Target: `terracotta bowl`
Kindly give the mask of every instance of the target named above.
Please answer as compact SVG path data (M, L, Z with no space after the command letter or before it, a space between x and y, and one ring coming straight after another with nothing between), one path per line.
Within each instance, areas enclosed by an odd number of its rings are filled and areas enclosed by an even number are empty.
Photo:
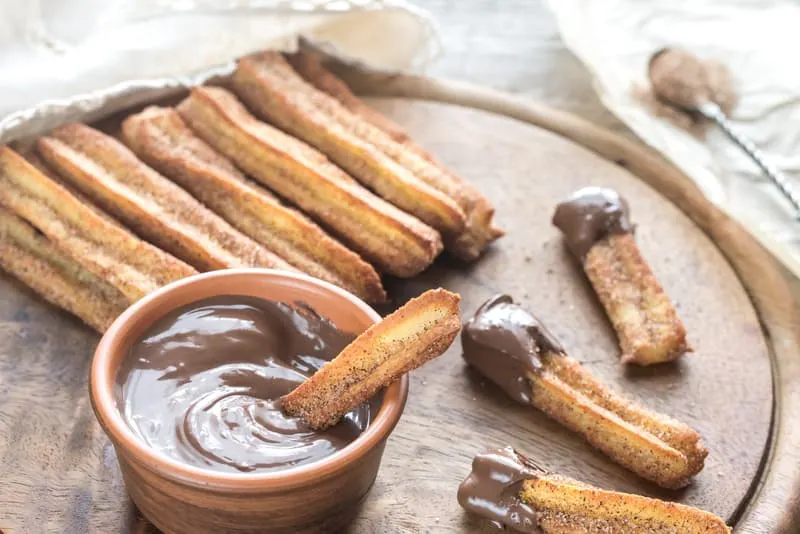
M307 276L263 269L239 269L212 272L191 277L169 285L147 296L129 308L112 325L97 346L90 372L90 397L97 418L114 445L128 492L144 516L165 533L293 533L338 531L352 520L377 475L386 440L401 416L408 395L408 378L404 377L386 390L379 412L365 432L345 448L317 462L273 473L221 473L184 464L168 457L149 447L134 434L125 422L118 407L116 375L131 346L156 320L177 307L210 297L225 295L245 295L283 301L304 301L344 330L359 333L380 320L380 316L355 296L332 285Z

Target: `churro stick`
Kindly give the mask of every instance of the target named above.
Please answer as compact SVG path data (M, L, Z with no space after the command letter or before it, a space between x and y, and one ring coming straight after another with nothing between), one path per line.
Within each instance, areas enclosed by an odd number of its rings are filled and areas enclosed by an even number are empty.
M474 458L471 472L459 487L458 501L465 510L522 533L569 534L612 532L618 534L668 533L673 534L725 534L731 531L722 519L708 512L681 504L635 495L600 489L573 479L549 472L509 447L481 453Z
M308 84L293 70L280 53L272 51L256 54L240 59L232 80L234 91L257 115L315 147L354 177L388 201L440 231L445 239L459 235L465 227L465 215L456 202L444 193L420 180L413 172L388 156L378 147L357 135L359 118L340 106L336 100ZM331 108L336 108L333 113L326 112Z
M0 268L17 278L49 302L72 313L99 332L104 332L117 316L132 302L112 286L87 271L57 248L41 233L28 223L0 206Z
M633 238L633 228L629 221L627 203L613 190L601 188L586 188L576 192L566 201L558 205L552 222L564 233L567 245L582 264L584 270L617 333L622 353L621 362L648 365L674 360L692 349L687 345L685 329L673 305L642 256Z
M343 112L339 107L328 102L323 107L343 125L348 125L358 136L379 148L390 157L413 172L417 177L455 200L466 216L466 228L454 239L448 239L447 248L457 257L466 261L475 260L490 243L505 234L493 222L494 208L489 201L478 189L456 176L435 159L433 155L414 142L401 127L368 106L350 91L347 85L324 67L318 56L305 49L286 56L292 66L306 81L335 99L349 114Z
M465 325L462 338L465 359L479 371L502 388L518 402L534 406L567 428L579 434L593 446L616 462L644 478L668 488L678 488L689 484L691 477L703 468L707 451L700 443L700 435L685 424L646 409L614 393L587 372L580 363L568 357L558 342L536 318L504 294L488 300Z
M52 245L87 271L119 290L131 302L168 283L196 273L192 268L165 252L136 237L105 214L38 170L9 148L0 145L0 203L44 234Z
M460 296L442 289L426 291L361 334L334 359L297 388L282 399L285 411L291 415L302 417L311 427L318 430L334 425L346 413L372 397L381 389L389 385L406 373L440 355L451 345L461 326L459 311Z
M209 270L234 267L266 267L288 270L296 270L286 262L234 228L195 199L185 191L143 163L123 144L109 136L82 124L70 124L58 128L37 141L38 152L46 162L74 186L108 212L123 222L137 233L201 270Z
M304 143L254 118L232 94L221 88L199 87L193 89L190 96L179 105L178 111L190 127L209 144L232 160L253 178L296 205L319 222L329 228L353 250L385 272L401 277L412 277L427 268L442 249L441 237L434 229L369 192L320 153Z
M297 211L284 205L268 191L249 180L226 158L215 151L192 132L173 108L149 107L141 113L128 117L121 126L124 141L142 159L157 170L180 185L242 232L305 273L340 286L371 302L383 302L387 298L380 279L374 268L329 235L317 225Z

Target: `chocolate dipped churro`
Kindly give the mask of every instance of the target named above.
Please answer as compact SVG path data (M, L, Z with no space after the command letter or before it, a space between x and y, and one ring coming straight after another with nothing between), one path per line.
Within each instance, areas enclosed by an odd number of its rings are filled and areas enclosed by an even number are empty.
M9 148L0 145L0 204L41 232L55 248L98 278L113 286L131 302L168 283L196 273L194 269L165 252L133 235L82 197L47 176Z
M518 402L532 405L567 428L579 434L590 444L616 462L642 477L667 488L678 488L688 485L692 476L702 470L707 451L700 442L701 436L685 424L646 409L614 393L587 372L580 363L567 356L562 346L535 316L517 304L508 295L499 295L488 300L464 326L462 344L466 361Z
M193 88L190 96L179 105L178 110L185 121L199 136L255 179L284 198L295 204L312 217L329 228L350 247L381 270L399 277L414 276L427 268L442 249L441 236L432 228L371 193L329 161L324 155L302 142L254 118L234 96L223 88Z
M494 208L487 198L474 186L459 178L437 161L435 157L416 143L401 127L368 106L352 92L346 84L325 68L318 56L306 50L285 56L295 70L309 83L339 102L338 106L320 98L316 99L322 109L338 122L342 127L347 127L357 136L381 150L400 165L406 167L419 179L453 199L463 211L466 217L464 230L454 238L450 235L445 245L454 256L466 261L475 260L489 244L505 233L493 223Z
M361 334L334 359L293 391L282 398L285 411L291 415L302 417L313 429L320 430L336 424L343 415L367 400L411 370L442 354L452 343L461 327L459 312L459 296L443 289L430 290L415 298Z
M86 270L51 243L46 236L25 221L4 208L0 206L0 268L17 278L49 302L71 313L99 332L104 332L117 316L132 302L115 288Z
M180 185L239 230L288 262L301 271L344 288L370 302L384 302L386 297L380 278L372 266L330 236L317 225L297 211L282 204L274 195L248 179L228 160L195 135L173 108L149 107L141 113L128 117L121 126L125 143L142 159L157 170Z
M726 534L731 530L723 520L708 512L681 504L630 494L600 489L573 479L549 472L510 447L480 453L474 458L471 472L458 488L458 503L467 511L490 520L498 526L512 529L518 532L534 534L596 533L635 534Z
M231 79L234 89L238 96L260 117L310 144L325 154L335 163L383 198L441 232L446 241L460 234L465 226L465 214L452 198L421 180L410 170L387 155L377 146L356 134L362 127L359 123L362 119L340 106L336 100L308 84L296 73L279 52L269 51L241 58Z
M622 351L621 362L648 365L674 360L691 349L686 340L686 331L673 305L640 252L634 240L627 203L615 190L591 187L579 190L556 208L552 223L563 232L567 246L580 262L617 334Z
M266 267L288 270L296 270L286 262L234 228L199 202L188 193L143 163L123 144L109 136L82 124L68 124L37 140L37 150L44 160L64 178L105 210L140 235L201 270L210 270L235 267Z

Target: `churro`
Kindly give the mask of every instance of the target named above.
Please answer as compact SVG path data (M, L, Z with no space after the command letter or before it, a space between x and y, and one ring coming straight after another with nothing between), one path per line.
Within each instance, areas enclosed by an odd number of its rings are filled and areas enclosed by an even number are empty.
M471 472L458 488L458 503L467 511L519 532L534 534L594 533L609 532L620 534L726 534L731 531L722 519L706 511L680 504L626 493L604 490L570 478L549 472L510 447L480 453L474 458Z
M461 327L459 312L460 296L442 289L430 290L415 298L361 334L327 365L282 399L285 411L291 415L302 417L312 428L320 430L336 424L342 416L406 373L442 354L452 343Z
M399 164L409 169L421 180L455 200L466 216L464 231L446 243L448 250L457 257L466 261L475 260L489 244L505 233L493 223L494 208L489 201L478 189L456 176L427 151L415 142L401 127L368 106L352 92L346 84L325 68L318 56L305 49L286 56L293 68L309 83L335 99L341 107L319 98L315 100L343 126L347 126L358 136L382 150Z
M4 208L0 206L0 267L24 283L47 301L71 313L99 332L104 332L113 320L132 302L115 288L87 271L51 243L46 236L25 221Z
M37 150L46 162L71 184L116 218L140 235L199 269L206 270L236 267L266 267L288 270L296 270L286 262L234 228L195 199L188 193L140 161L128 148L114 138L82 124L68 124L37 140Z
M179 105L178 110L185 121L206 142L229 158L252 177L298 207L333 231L353 250L385 272L401 277L412 277L427 268L442 249L441 237L435 230L371 193L329 161L325 156L306 144L254 118L234 96L223 88L193 88L190 96Z
M131 302L168 283L196 273L194 269L165 252L133 235L84 199L71 193L69 189L49 178L9 148L0 145L0 204L44 234L52 245L93 275L119 290Z
M228 160L195 135L173 108L149 107L141 113L127 117L122 126L123 141L143 160L157 170L180 185L242 232L305 273L337 285L370 302L383 302L387 298L380 279L374 268L329 235L317 225L297 211L282 204L274 195L248 179Z
M359 118L340 106L335 100L305 82L278 52L263 52L240 59L232 79L233 88L239 97L260 117L310 144L328 156L331 160L365 185L396 206L413 215L441 232L446 241L460 234L465 227L465 214L452 198L422 181L411 171L387 155L377 146L357 135ZM335 114L326 111L335 107Z
M566 201L558 205L552 223L563 232L567 246L580 262L617 334L622 352L621 362L648 365L674 360L691 349L686 340L686 331L674 307L641 254L633 238L633 228L630 222L628 204L615 190L591 187L578 190Z
M462 344L466 361L520 403L532 405L567 428L579 434L594 447L618 463L642 477L667 488L679 488L689 484L691 478L703 468L707 451L700 442L701 436L685 424L639 406L613 392L587 372L580 363L567 356L560 344L535 316L517 304L508 295L499 295L488 300L464 326Z

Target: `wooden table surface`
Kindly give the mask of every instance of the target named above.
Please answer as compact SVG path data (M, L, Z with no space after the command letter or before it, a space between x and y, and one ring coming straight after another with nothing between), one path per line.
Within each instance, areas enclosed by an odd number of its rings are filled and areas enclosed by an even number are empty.
M637 139L631 130L604 107L591 86L591 78L581 62L566 48L559 35L555 19L542 0L411 0L417 5L431 13L438 23L443 50L441 55L426 72L431 75L465 81L526 96L559 109L571 112L630 139ZM783 268L784 275L791 283L795 297L800 301L800 280Z

